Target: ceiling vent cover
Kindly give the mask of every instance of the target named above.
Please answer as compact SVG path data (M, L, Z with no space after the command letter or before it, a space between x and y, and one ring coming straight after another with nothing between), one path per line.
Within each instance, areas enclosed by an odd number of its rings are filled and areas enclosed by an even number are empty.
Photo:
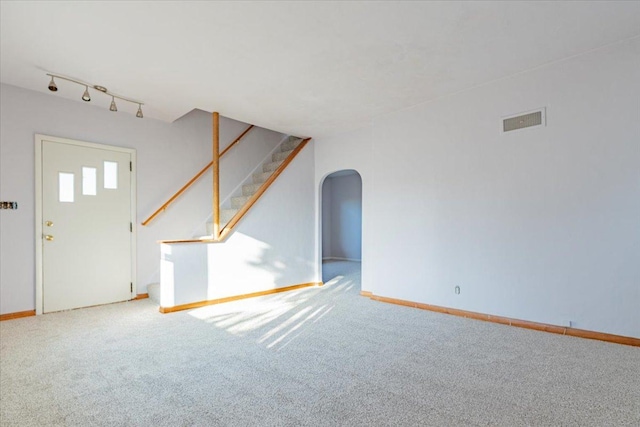
M516 116L511 116L503 119L502 124L502 132L504 133L512 131L541 125L545 125L545 108L529 112L520 114Z

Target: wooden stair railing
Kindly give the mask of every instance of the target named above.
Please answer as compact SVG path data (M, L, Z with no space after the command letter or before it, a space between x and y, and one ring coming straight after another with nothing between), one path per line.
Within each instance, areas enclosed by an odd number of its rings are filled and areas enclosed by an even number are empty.
M222 229L220 232L218 240L223 241L229 236L238 223L264 193L304 147L309 142L311 138L306 138L296 147L282 163L269 177L249 199L244 205L231 219Z
M161 213L165 211L167 207L171 204L194 183L211 168L215 165L213 160L201 170L159 208L151 215L141 223L144 226L148 225L151 221ZM233 141L220 153L218 158L220 158L230 150L234 146L243 139L243 138L255 125L251 125L246 129Z
M245 204L220 231L218 237L214 235L213 238L199 239L169 240L164 240L160 242L168 244L175 243L219 243L224 241L231 233L235 228L239 222L273 183L312 138L306 138L297 146L281 164L248 200Z

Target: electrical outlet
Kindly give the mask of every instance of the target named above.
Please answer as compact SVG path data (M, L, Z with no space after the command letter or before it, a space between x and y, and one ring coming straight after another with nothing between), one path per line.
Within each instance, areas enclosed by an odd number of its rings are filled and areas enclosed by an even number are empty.
M455 286L455 289L454 287L455 294L460 294L460 286Z

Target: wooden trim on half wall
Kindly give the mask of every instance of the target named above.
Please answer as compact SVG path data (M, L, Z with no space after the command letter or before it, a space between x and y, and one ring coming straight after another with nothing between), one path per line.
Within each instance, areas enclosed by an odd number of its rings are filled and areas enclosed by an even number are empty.
M16 312L12 313L0 314L0 321L2 321L20 318L33 316L37 315L35 310L28 310L26 311Z
M324 282L309 282L290 286L272 289L251 293L209 300L202 301L170 307L164 307L160 306L159 311L162 313L168 313L196 308L239 300L279 293L315 286L322 286Z
M366 291L361 291L361 295L377 301L399 305L468 318L496 323L558 334L603 341L633 346L640 347L640 338L630 337L573 328L515 319L452 308L438 306L410 301L379 296Z
M139 300L149 298L148 293L144 293L140 294L137 294L135 298L131 299L134 300Z

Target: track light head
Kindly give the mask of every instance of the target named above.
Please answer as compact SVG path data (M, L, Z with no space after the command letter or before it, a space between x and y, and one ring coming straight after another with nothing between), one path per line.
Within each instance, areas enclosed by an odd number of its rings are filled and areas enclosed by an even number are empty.
M84 93L82 97L82 100L87 102L91 101L91 99L90 95L88 91L88 87L85 87L85 89Z
M53 77L52 75L51 80L48 86L48 89L53 92L56 92L58 89Z
M143 118L143 113L141 109L141 104L139 104L139 106L138 110L136 114L136 117L141 118Z
M110 111L115 112L117 112L117 107L113 96L112 95L112 100L110 106Z

